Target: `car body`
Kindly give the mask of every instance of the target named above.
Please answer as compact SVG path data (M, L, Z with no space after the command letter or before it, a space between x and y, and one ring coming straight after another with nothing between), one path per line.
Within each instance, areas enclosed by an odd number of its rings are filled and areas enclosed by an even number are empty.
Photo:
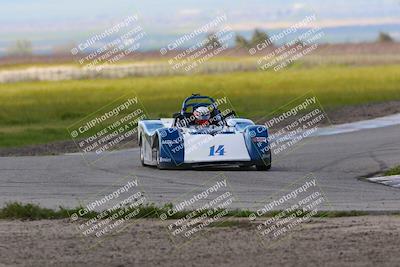
M263 125L256 125L250 119L237 118L235 112L229 109L221 111L217 102L212 97L194 94L184 99L180 113L174 113L173 118L167 118L155 120L141 120L138 124L138 140L140 148L140 156L142 165L156 166L160 169L168 169L189 168L209 166L236 166L243 167L256 166L257 170L267 170L271 168L271 153L268 138L268 129ZM197 125L193 123L193 111L199 106L206 106L212 111L209 125Z

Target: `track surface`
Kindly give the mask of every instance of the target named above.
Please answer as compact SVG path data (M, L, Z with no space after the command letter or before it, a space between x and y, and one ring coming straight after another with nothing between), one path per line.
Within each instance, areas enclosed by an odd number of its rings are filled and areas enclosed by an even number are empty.
M179 197L203 184L209 179L222 172L226 176L233 191L239 200L233 203L233 207L254 209L263 204L264 200L294 181L312 172L317 177L318 181L333 209L338 210L400 210L400 189L372 183L358 179L361 176L380 171L400 163L400 126L389 126L384 128L368 129L342 134L314 137L286 157L274 163L271 171L265 172L224 169L212 170L164 171L140 166L138 149L123 150L111 153L92 165L88 165L79 154L33 157L0 157L0 206L9 201L16 201L36 203L49 207L67 206L74 207L91 196L105 190L109 193L123 185L121 178L127 175L136 175L146 194L149 201L158 204L172 202Z

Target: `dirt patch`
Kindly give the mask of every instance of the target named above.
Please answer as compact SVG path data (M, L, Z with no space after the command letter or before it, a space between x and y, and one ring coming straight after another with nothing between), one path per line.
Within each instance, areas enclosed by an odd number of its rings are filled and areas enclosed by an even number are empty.
M339 124L358 121L371 119L400 113L400 101L388 101L390 102L377 103L373 103L361 105L353 106L348 106L336 109L328 110L327 111L329 118L333 124Z
M374 103L362 105L342 107L337 109L332 109L326 111L330 120L333 124L338 124L370 119L400 113L400 101L388 101L390 102L378 103ZM22 147L8 148L0 148L0 157L15 156L25 156L48 155L54 155L58 154L79 152L79 150L73 141L63 141L46 144L34 145ZM137 146L137 142L131 142L123 148L131 148Z
M296 228L288 238L280 241L267 248L261 243L254 227L212 227L203 236L193 239L185 246L178 248L170 240L164 224L158 220L136 220L119 234L105 240L92 249L87 249L96 241L92 237L81 238L74 225L66 220L42 221L0 221L0 262L6 266L85 266L89 264L95 266L256 266L398 266L398 241L400 237L400 216L366 216L326 219L315 219Z
M79 150L75 143L71 139L70 141L66 141L54 142L46 144L33 145L21 147L9 148L0 148L0 156L6 157L9 156L25 156L48 155L55 155L59 154L68 153L79 152Z

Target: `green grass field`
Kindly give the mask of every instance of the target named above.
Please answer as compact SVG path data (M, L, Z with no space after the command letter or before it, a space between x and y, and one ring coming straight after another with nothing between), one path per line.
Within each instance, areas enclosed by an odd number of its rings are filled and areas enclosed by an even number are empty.
M151 117L169 116L179 110L182 100L188 95L194 92L213 95L217 92L223 91L229 98L240 116L255 118L262 117L291 100L311 90L315 93L325 109L332 109L344 106L386 101L391 100L400 100L400 65L388 65L386 66L328 66L316 68L292 68L279 72L256 72L187 76L148 77L112 80L80 80L57 82L37 82L6 84L0 84L0 147L10 147L44 143L60 140L70 140L66 128L70 125L101 107L128 93L135 92Z

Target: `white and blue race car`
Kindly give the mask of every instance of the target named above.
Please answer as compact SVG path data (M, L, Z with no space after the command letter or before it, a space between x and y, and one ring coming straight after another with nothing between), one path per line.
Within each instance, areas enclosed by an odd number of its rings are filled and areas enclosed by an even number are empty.
M140 157L142 165L156 166L160 169L172 169L217 166L235 166L244 167L255 166L257 170L269 170L271 166L271 152L268 139L268 129L262 125L256 125L250 119L237 118L234 111L228 109L221 111L217 102L211 97L194 94L184 99L180 113L174 113L173 118L154 120L141 120L138 124L138 140L140 148Z

